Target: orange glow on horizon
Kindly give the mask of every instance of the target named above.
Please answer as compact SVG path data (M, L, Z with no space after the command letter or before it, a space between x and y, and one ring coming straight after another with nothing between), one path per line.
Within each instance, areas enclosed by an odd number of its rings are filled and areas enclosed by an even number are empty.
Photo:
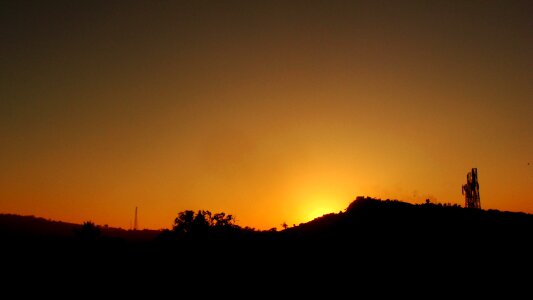
M329 206L325 205L319 205L321 206L316 206L305 211L303 213L305 216L304 220L308 220L303 222L304 223L315 219L323 216L324 215L331 213L337 213L343 210L336 210L333 208Z
M97 224L128 228L133 220L135 207L139 207L139 228L170 228L179 211L190 209L234 214L238 225L264 229L307 222L324 214L342 212L357 195L419 203L428 198L435 202L464 204L461 188L470 169L478 168L482 208L533 213L533 112L531 19L522 3L433 2L422 5L393 1L385 7L378 1L329 1L325 2L271 1L247 1L217 5L181 1L127 2L106 6L42 1L39 5L18 1L0 2L2 15L0 61L0 213L15 213L79 223L90 220Z

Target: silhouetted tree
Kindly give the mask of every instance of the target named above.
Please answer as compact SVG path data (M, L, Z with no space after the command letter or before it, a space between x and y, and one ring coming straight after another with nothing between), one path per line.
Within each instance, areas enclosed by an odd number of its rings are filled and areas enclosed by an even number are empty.
M185 210L187 211L180 212L174 222L173 232L179 235L189 234L200 235L205 234L211 231L211 228L216 228L219 233L221 229L231 228L235 228L235 218L231 215L227 215L224 213L217 213L213 214L209 211L205 210L199 210L196 214L191 210Z
M218 213L213 216L212 223L211 225L217 227L222 227L233 226L234 224L235 219L234 218L232 215L227 215L226 217L225 213L221 212L223 213Z
M208 211L199 210L193 220L192 227L192 231L196 234L205 234L208 230L210 226L211 213Z
M82 224L81 229L75 230L76 235L81 238L85 240L95 240L100 234L100 229L94 223L90 221L87 221Z
M288 228L288 226L286 222L283 222L281 225L284 230Z
M193 210L185 210L187 211L180 212L174 222L173 230L176 232L184 233L188 233L191 231L193 224L193 220L195 219Z
M252 227L247 226L243 228L244 231L255 232L256 230L256 229Z

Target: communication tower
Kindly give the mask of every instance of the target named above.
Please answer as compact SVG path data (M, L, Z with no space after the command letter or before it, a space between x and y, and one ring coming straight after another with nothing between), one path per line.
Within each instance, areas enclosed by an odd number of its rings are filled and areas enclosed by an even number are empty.
M477 168L472 168L472 171L467 174L467 183L462 186L462 194L465 195L465 207L470 208L481 209L480 202L479 187L477 171Z

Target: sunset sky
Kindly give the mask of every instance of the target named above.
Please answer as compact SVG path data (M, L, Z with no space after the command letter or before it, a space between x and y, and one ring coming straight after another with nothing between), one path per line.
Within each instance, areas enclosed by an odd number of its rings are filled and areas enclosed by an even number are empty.
M0 1L0 213L16 213L79 223L90 219L98 224L129 228L138 205L140 228L169 228L178 212L186 209L220 211L236 215L238 225L265 229L306 222L325 213L342 211L358 194L422 204L428 198L435 202L464 204L461 188L471 167L478 167L482 208L533 213L533 1L291 1Z

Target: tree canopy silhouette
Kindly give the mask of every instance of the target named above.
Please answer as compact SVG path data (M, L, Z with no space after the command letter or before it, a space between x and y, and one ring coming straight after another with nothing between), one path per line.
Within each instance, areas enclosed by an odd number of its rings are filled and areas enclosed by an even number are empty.
M75 229L75 234L79 237L84 240L94 240L98 238L101 232L97 225L91 221L87 221L82 224L82 225L80 229Z
M181 236L186 235L204 235L210 232L215 232L232 228L239 228L235 224L235 219L231 214L227 215L223 212L214 214L207 210L200 210L196 213L191 210L186 210L179 213L177 218L174 221L173 232Z

